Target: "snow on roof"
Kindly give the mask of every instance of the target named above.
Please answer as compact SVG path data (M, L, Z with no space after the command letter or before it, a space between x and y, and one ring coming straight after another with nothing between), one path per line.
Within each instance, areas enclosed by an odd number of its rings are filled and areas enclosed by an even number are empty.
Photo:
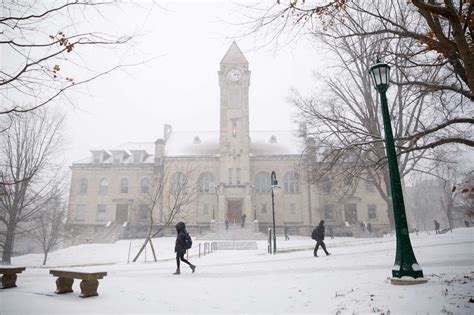
M169 157L190 156L212 156L214 157L219 155L219 131L211 131L179 132L173 131L166 142L165 149L165 156ZM257 156L280 155L300 155L305 147L302 138L298 137L298 132L291 130L278 131L250 131L250 156ZM155 146L154 142L128 142L111 149L106 150L102 148L93 150L90 152L98 152L102 151L107 153L101 164L113 163L113 159L112 152L122 150L131 153L135 151L146 151L143 163L153 163ZM92 155L76 162L73 164L86 164L93 163ZM125 156L122 162L123 164L133 163L133 154Z
M166 142L165 149L165 156L217 156L219 153L219 131L184 132L179 132L173 131Z
M217 156L219 153L219 131L209 131L207 132L172 132L166 143L165 150L165 156ZM303 143L302 139L298 137L297 131L286 130L288 131L250 131L250 154L254 156L263 155L298 155L302 153L303 149Z
M298 136L298 132L294 130L281 130L277 131L250 131L250 153L255 156L262 155L300 155L304 149L304 142L302 138Z

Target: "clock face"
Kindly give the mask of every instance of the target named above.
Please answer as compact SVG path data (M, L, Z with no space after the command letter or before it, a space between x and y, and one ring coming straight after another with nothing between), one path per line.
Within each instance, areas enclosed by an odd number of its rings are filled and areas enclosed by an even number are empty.
M239 70L235 68L233 68L228 71L227 76L228 80L235 82L240 80L241 74Z

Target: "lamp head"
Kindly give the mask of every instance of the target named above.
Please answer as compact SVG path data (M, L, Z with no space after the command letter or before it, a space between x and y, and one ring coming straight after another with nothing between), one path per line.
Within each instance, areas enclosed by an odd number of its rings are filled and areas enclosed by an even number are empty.
M381 63L377 58L377 63L374 65L370 67L369 72L376 90L381 93L386 91L387 90L389 86L390 72L390 67L385 63Z

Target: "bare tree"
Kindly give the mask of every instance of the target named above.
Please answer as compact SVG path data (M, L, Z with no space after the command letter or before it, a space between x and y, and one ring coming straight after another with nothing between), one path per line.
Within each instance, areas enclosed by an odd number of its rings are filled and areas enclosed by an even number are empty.
M0 122L10 127L0 134L0 165L5 183L12 183L4 185L4 193L0 200L0 245L3 249L2 264L10 264L14 241L18 226L23 223L31 220L49 201L50 186L54 184L60 169L55 159L62 150L64 141L61 132L64 117L56 112L40 109L29 114L15 114L11 122L4 117Z
M439 188L440 192L439 197L439 202L448 219L449 227L450 231L455 226L454 223L459 217L464 218L462 217L470 216L468 211L472 211L473 187L473 170L466 171L462 166L460 169L459 165L466 165L462 161L457 163L443 164L438 164L436 170L436 175L439 179Z
M386 165L386 157L382 124L380 116L380 105L367 70L374 61L374 57L379 51L394 50L393 64L397 65L393 70L393 77L404 83L404 76L400 69L406 65L406 58L397 58L410 52L410 47L400 45L398 41L390 40L383 34L362 39L346 35L352 33L354 29L367 27L370 23L362 13L356 12L352 15L344 15L345 23L332 27L331 33L314 33L317 39L323 43L325 49L337 57L334 67L338 75L327 76L323 86L314 97L304 97L295 91L291 100L297 110L296 121L304 126L302 133L307 139L306 161L309 165L310 182L320 182L327 172L333 182L341 181L339 186L346 190L342 196L353 193L359 181L373 184L380 195L386 202L390 223L394 226L389 174ZM425 167L424 163L434 158L429 150L407 150L409 142L404 135L417 133L428 124L422 122L428 119L433 120L433 99L410 86L398 85L392 89L391 117L392 115L401 176L403 177L413 171L429 172L429 168ZM323 76L319 75L318 80Z
M45 203L41 209L29 223L29 233L33 238L34 241L38 243L41 247L44 255L43 264L44 266L46 264L49 252L56 246L60 244L64 239L64 230L66 215L66 203L63 199L63 191L55 186L53 186L48 197L49 201Z
M413 87L421 97L431 95L430 101L438 105L436 120L429 120L419 129L403 135L401 139L406 141L405 151L424 150L451 143L456 143L472 147L474 143L471 138L474 121L472 117L472 107L467 99L474 100L473 85L474 69L472 9L474 5L468 1L454 1L450 0L438 1L354 1L340 0L322 1L278 0L272 5L249 6L247 9L252 15L249 21L251 33L264 35L267 42L282 40L290 42L302 34L323 33L334 40L352 38L356 41L370 41L374 43L377 38L380 42L369 50L376 56L385 57L386 61L391 62L393 58L399 61L394 64L400 74L391 80L396 85ZM355 17L362 17L366 23L352 23ZM397 47L407 48L404 53L400 54ZM337 32L344 27L346 32Z
M195 167L191 162L181 165L173 165L173 163L168 161L167 163L155 169L155 175L149 190L137 199L138 204L148 211L148 229L145 241L133 260L135 263L149 242L156 262L156 255L151 239L155 237L162 231L174 222L175 218L180 215L182 208L191 204L196 200L197 194L197 188L196 183L192 182L194 178ZM154 213L158 210L161 217L157 220L154 217ZM157 221L161 224L156 228Z
M2 56L9 61L3 64L0 70L0 93L2 100L0 107L0 115L5 115L30 111L44 106L57 100L72 88L91 81L121 66L119 65L111 66L103 71L89 69L81 54L91 48L98 50L109 47L113 48L128 43L134 36L117 36L98 30L94 32L86 31L82 32L78 26L79 22L85 18L93 16L102 18L100 9L118 4L107 1L82 1L78 0L63 2L21 2L8 0L2 2L2 8L0 16L0 24L2 28L0 35L0 47L2 51ZM63 97L62 102L69 102L68 98Z

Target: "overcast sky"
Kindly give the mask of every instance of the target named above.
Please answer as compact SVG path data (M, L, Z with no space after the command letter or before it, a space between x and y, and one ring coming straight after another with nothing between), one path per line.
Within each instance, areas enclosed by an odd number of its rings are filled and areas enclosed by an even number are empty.
M322 58L313 45L302 39L288 47L276 50L274 46L259 49L261 42L252 35L243 38L239 37L245 30L231 23L242 21L241 7L230 1L173 1L151 10L146 6L122 5L118 8L102 10L105 19L98 17L86 22L98 30L120 34L139 33L133 45L118 50L95 51L88 55L83 53L84 59L89 67L106 68L119 62L127 64L157 58L145 64L115 72L88 85L87 89L80 89L69 96L75 107L67 107L67 131L71 147L65 156L68 164L88 156L90 149L101 147L109 149L129 141L153 141L162 136L163 124L170 123L175 131L206 131L219 129L219 87L217 73L220 61L234 39L248 59L251 72L250 101L250 130L287 130L296 128L291 119L292 107L286 100L292 86L309 93L313 88L313 72L319 71Z

